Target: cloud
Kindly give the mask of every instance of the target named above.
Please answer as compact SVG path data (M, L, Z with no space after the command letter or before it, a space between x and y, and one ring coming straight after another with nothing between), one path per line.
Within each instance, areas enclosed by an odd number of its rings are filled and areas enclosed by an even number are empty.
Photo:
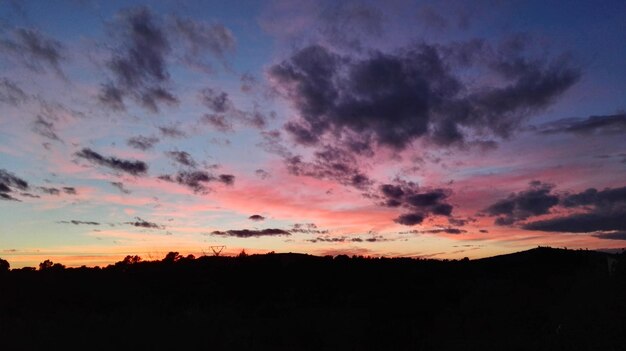
M561 204L565 209L584 210L582 212L524 224L522 228L530 230L538 230L552 232L563 232L582 233L603 232L622 231L626 230L626 188L625 186L620 188L609 188L599 191L594 188L590 188L578 193L564 195L561 200ZM595 233L601 236L608 233Z
M457 235L455 234L462 234L467 233L467 230L456 228L448 227L450 228L441 228L425 230L412 230L405 232L401 232L398 234L441 234L441 233Z
M69 195L77 195L77 192L75 188L73 187L64 187L62 188L63 192L64 192Z
M205 60L208 53L226 65L225 56L234 52L236 48L236 40L234 34L226 27L218 22L212 24L187 18L183 18L175 17L172 24L172 32L182 44L185 50L183 61L193 68L197 67L208 73L212 73L212 66Z
M288 230L292 233L309 234L328 234L329 232L328 230L324 229L319 229L319 228L316 224L312 223L297 223L292 225L292 227Z
M263 169L259 169L255 170L255 175L260 178L262 179L266 179L270 177L271 176L270 173Z
M539 221L531 222L522 226L523 229L544 231L551 232L590 233L602 231L626 230L626 210L622 209L614 212L605 213L599 212L580 213Z
M127 140L127 144L131 147L140 150L145 151L153 148L155 144L159 142L159 139L155 137L135 136L136 137L132 137Z
M130 194L131 192L131 191L124 187L126 186L121 182L110 182L110 184L117 188L119 191L125 194Z
M218 180L224 184L227 185L233 185L235 180L235 176L234 175L226 174L221 174L218 176Z
M146 221L139 217L135 217L136 220L133 222L126 222L126 224L129 224L133 226L138 227L150 229L163 229L166 227L162 225L161 225L151 222Z
M496 202L485 209L484 211L487 215L494 216L500 216L496 219L495 223L499 225L509 225L526 219L532 216L544 215L550 213L550 209L559 204L559 196L551 193L555 185L543 183L539 181L532 181L529 185L529 189L518 193L513 193L507 198Z
M199 93L199 97L203 105L205 106L213 112L218 113L224 113L229 111L233 108L233 104L229 97L227 93L225 92L210 88L203 88Z
M359 237L352 237L352 238L344 236L319 236L313 239L308 239L304 241L315 243L319 242L332 243L336 243L351 242L356 243L367 242L371 243L378 242L383 242L394 241L394 239L385 238L379 235L377 236L376 235L369 237L365 238Z
M73 220L69 220L71 221L60 221L56 223L59 223L64 224L83 225L92 225L96 226L101 224L99 222L89 221Z
M40 196L39 195L35 195L27 192L21 192L20 195L25 197L34 198L40 198Z
M256 215L252 215L247 218L253 221L261 221L265 220L265 217L261 216L262 215L254 214Z
M401 215L394 220L395 222L403 225L410 226L416 225L422 223L425 218L423 213L407 213Z
M178 126L174 125L169 125L171 126L162 126L158 127L159 130L164 137L175 138L183 138L187 136L185 132L181 130Z
M212 125L218 130L223 131L232 131L233 121L236 121L244 125L251 126L255 128L263 129L267 124L268 117L259 111L257 106L251 111L244 111L237 108L229 97L229 94L221 90L212 88L204 88L198 92L198 97L201 103L210 110L211 114L204 114L203 121Z
M622 134L626 133L626 114L622 113L621 114L598 116L590 116L586 118L571 118L558 120L554 122L548 123L538 127L538 132L545 134L568 133L573 133L581 135L602 134Z
M0 193L5 193L10 192L16 189L20 190L25 191L29 189L29 185L27 181L14 175L14 174L3 169L0 169Z
M626 231L614 231L616 232L600 233L592 235L593 236L601 239L614 240L626 240Z
M16 28L9 32L9 36L0 39L0 46L3 52L11 56L15 62L23 65L29 69L36 72L44 72L48 69L52 70L62 77L64 76L60 64L65 58L64 54L65 48L60 42L43 34L36 29L24 28Z
M0 200L13 201L21 202L22 201L4 192L0 192Z
M359 165L354 155L346 150L328 145L319 148L313 155L313 160L310 162L304 161L301 156L289 154L285 154L284 161L289 173L299 176L307 176L319 179L328 179L337 181L341 184L351 186L363 191L373 184L373 181L359 169Z
M564 59L530 58L522 52L508 52L483 42L472 45L453 45L449 46L422 44L403 48L394 52L371 51L365 55L340 54L322 45L312 45L297 51L289 58L269 68L268 75L274 87L296 110L299 116L285 124L285 128L301 145L317 145L325 138L348 144L356 140L365 145L375 145L403 149L416 139L425 138L439 145L461 144L469 140L482 140L486 137L508 137L531 114L547 107L579 79L580 71ZM502 84L479 85L464 81L464 73L470 69L496 75ZM468 46L475 52L470 56Z
M406 209L410 212L401 215L395 219L397 223L410 226L422 223L428 216L443 216L450 217L452 214L453 206L446 202L452 190L439 188L425 188L419 187L417 183L397 180L393 183L381 184L376 192L368 195L371 198L379 200L378 204L385 207Z
M266 229L258 230L250 230L246 229L240 230L215 231L213 231L210 235L223 236L229 236L243 238L257 237L266 236L290 236L291 234L287 231L281 229L271 228Z
M52 187L38 187L37 189L42 192L49 195L53 195L57 196L60 195L60 190L56 188Z
M33 131L40 135L41 135L51 140L60 141L61 140L56 133L55 127L53 122L45 120L41 115L37 115L36 119L33 123Z
M113 80L102 85L99 99L105 105L114 110L125 110L125 98L130 98L143 107L152 112L158 112L161 104L173 106L178 104L178 98L168 89L169 75L166 64L166 60L171 50L169 42L162 26L147 7L139 7L119 13L117 19L112 25L113 30L120 42L107 63L107 67L113 76Z
M599 191L594 188L589 188L582 192L573 194L569 194L563 197L562 202L563 206L571 208L573 207L588 206L593 206L599 209L606 210L610 210L621 206L626 200L626 187L622 187L620 188L609 188Z
M3 103L14 106L17 106L27 101L29 96L14 82L6 78L2 78L0 81L0 102Z
M216 114L204 114L201 121L210 125L216 130L222 132L231 132L234 130L231 122L224 115Z
M88 148L84 148L80 151L75 153L76 156L87 160L94 164L107 167L117 171L128 173L135 176L141 176L147 174L148 166L145 162L137 160L123 160L116 157L106 157Z
M184 151L169 151L164 154L176 162L184 166L195 168L197 165L196 161L193 158L190 154Z
M503 225L512 225L535 216L550 214L552 208L559 207L558 215L547 219L525 222L520 225L522 229L537 231L572 233L586 233L601 238L610 238L619 236L616 232L626 231L626 187L614 188L607 188L601 191L591 187L579 193L565 193L557 195L552 193L554 186L534 180L530 185L530 189L512 194L506 199L498 201L483 211L486 215L499 216L496 220L496 224Z
M226 185L232 185L235 179L235 175L221 174L217 176L206 171L195 170L193 171L180 171L172 175L165 175L159 176L159 179L169 182L177 183L185 186L197 193L206 193L209 191L207 184L214 182L220 182Z

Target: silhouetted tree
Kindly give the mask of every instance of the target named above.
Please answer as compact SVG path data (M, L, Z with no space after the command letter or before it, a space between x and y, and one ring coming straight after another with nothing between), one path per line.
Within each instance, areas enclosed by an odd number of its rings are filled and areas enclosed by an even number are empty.
M39 269L40 271L51 270L62 270L66 268L65 265L58 263L53 263L51 260L47 259L39 264Z
M8 272L10 268L10 266L9 262L5 260L0 258L0 273L4 272Z
M242 258L249 256L248 255L245 251L245 249L242 249L242 250L238 255L237 257Z
M129 265L139 263L142 259L141 257L136 255L134 256L128 255L120 262L125 265Z
M173 263L178 261L184 257L177 252L170 252L164 257L165 258L161 261L169 263Z
M54 263L51 260L47 259L39 264L39 270L42 271L46 270L51 269Z

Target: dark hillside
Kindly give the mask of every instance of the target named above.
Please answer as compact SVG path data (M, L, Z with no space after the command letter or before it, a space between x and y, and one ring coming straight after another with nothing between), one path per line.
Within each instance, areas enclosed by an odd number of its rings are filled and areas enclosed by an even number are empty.
M172 253L159 262L141 262L131 258L103 269L66 269L59 265L46 265L40 270L14 270L0 274L0 338L7 349L56 349L73 344L90 349L196 347L204 349L365 350L626 350L626 256L594 252L539 248L534 250L473 261L448 261L351 257L320 257L297 254L275 254L228 257L185 258Z

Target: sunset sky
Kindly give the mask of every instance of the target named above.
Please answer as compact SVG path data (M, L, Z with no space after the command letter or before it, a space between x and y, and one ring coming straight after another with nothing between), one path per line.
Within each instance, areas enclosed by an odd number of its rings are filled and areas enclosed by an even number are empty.
M160 260L169 250L198 256L210 252L211 245L226 245L225 254L277 252L440 258L478 258L543 246L598 249L626 248L626 1L370 1L149 1L78 1L0 1L0 256L14 267L35 266L46 258L70 266L111 264L129 254Z

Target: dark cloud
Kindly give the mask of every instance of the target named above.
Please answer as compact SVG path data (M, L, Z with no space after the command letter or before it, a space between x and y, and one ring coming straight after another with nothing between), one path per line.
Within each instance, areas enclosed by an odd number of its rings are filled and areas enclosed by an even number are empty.
M609 188L599 191L593 187L579 193L563 195L561 201L561 205L565 208L584 211L541 221L537 221L528 223L523 226L524 229L554 232L561 232L584 233L601 232L622 231L626 230L626 187L619 188ZM609 234L607 233L595 233L599 235Z
M311 45L296 52L288 59L269 68L268 74L278 92L290 101L298 112L298 118L287 123L284 127L298 143L305 145L319 144L321 139L330 138L344 144L356 138L361 144L386 146L401 150L418 138L424 137L438 144L447 145L462 143L472 138L478 141L485 137L507 137L532 113L545 108L577 81L580 75L579 70L563 59L531 58L521 52L509 52L483 44L474 46L475 55L462 55L467 58L463 66L458 62L461 54L469 50L460 45L442 46L423 44L405 48L392 53L375 51L359 56L340 54L320 45ZM479 86L464 81L463 74L468 68L497 75L503 84L488 86Z
M146 221L139 217L135 217L136 220L133 222L127 222L125 223L137 227L151 229L163 229L166 227L155 223Z
M139 7L121 12L111 27L116 37L120 41L110 60L107 62L107 66L113 76L113 80L103 84L99 97L101 102L115 110L125 110L125 98L130 98L143 107L153 112L158 112L161 104L172 106L178 104L178 98L168 89L169 73L166 66L166 60L171 50L170 45L162 26L147 7Z
M532 216L536 216L550 213L550 209L559 204L559 196L551 193L555 185L543 183L539 181L532 181L529 185L529 189L518 193L513 193L507 198L496 202L485 209L484 211L487 215L494 216L498 216L495 223L499 225L510 225L519 221L525 220Z
M210 88L205 88L199 91L198 95L200 102L212 112L204 115L203 121L212 125L217 129L223 131L228 131L232 130L233 122L236 121L242 124L256 128L263 129L267 124L268 117L259 111L257 106L251 111L244 111L237 108L230 98L228 93L218 89Z
M184 151L167 151L169 152L165 152L166 156L167 156L173 160L181 165L189 167L194 168L197 166L196 162L190 154Z
M33 131L49 139L57 141L61 141L56 132L55 128L54 123L45 119L40 115L38 115L33 123Z
M246 229L240 230L217 231L213 231L210 235L225 236L229 236L243 238L255 237L268 236L290 236L291 234L287 231L281 229L271 228L266 229L258 230L250 230Z
M253 221L261 221L265 220L265 217L257 214L253 215L252 215L247 218Z
M208 124L218 131L223 132L231 132L234 130L231 122L224 115L218 114L205 114L201 119L201 121Z
M233 185L235 180L235 176L230 174L221 174L218 176L218 180L224 184L227 185Z
M467 230L465 230L457 228L442 228L440 229L435 229L423 231L426 233L433 234L445 233L448 234L460 234L467 233Z
M232 32L222 24L216 23L211 24L194 20L189 18L182 19L177 17L173 21L173 32L181 41L185 50L183 61L193 68L199 68L208 73L212 73L212 68L210 63L206 59L207 54L218 59L226 65L225 56L234 52L236 48L236 39Z
M397 180L393 184L381 184L377 192L367 195L370 197L379 201L379 205L386 207L407 209L409 213L404 214L395 219L397 223L405 225L412 225L419 224L425 220L428 216L444 216L448 217L452 215L453 206L446 202L451 193L449 189L433 188L423 188L412 182Z
M23 192L19 194L22 196L32 198L40 198L40 196L38 195L32 194L27 192ZM1 188L0 191L1 192L2 192Z
M289 173L299 176L307 176L319 179L328 179L336 181L341 184L351 186L363 191L373 184L373 181L366 176L360 169L357 158L347 150L327 145L314 152L312 161L304 161L302 157L297 155L292 155L289 151L284 157L285 164Z
M122 182L110 182L110 184L117 188L119 191L125 194L130 194L131 192L132 191L128 190Z
M22 201L4 192L0 192L0 200L13 201L21 202Z
M28 190L29 186L28 182L14 175L14 174L3 169L0 169L0 193L6 193L16 189L24 191Z
M154 147L155 144L159 142L159 139L155 137L135 136L135 137L128 138L127 143L129 146L139 150L145 151L150 149Z
M123 160L116 157L106 157L88 148L84 148L80 151L75 153L76 157L84 158L92 163L110 168L114 170L131 174L137 176L141 176L147 174L148 166L145 162L137 160Z
M56 188L52 187L38 187L37 189L42 192L49 195L56 195L56 196L60 195L60 190Z
M18 63L36 72L43 72L47 69L51 69L62 77L63 75L60 64L65 58L64 54L65 50L64 46L58 41L52 38L47 37L36 29L20 28L16 28L10 32L9 36L0 39L0 47L3 53L9 55Z
M607 213L593 211L586 213L580 213L539 221L531 222L523 225L522 229L553 232L588 233L618 230L622 231L626 230L626 209L621 209L616 211Z
M423 213L407 213L401 215L394 220L397 223L404 225L410 226L422 223L425 218Z
M101 224L99 222L89 221L73 220L69 220L71 221L59 221L58 223L64 224L83 225L92 225L96 226Z
M261 169L257 169L256 171L255 169L255 175L260 178L262 179L266 179L270 177L270 173L265 170Z
M3 103L14 106L17 106L27 101L28 97L26 93L14 82L6 78L2 78L0 81L0 102Z
M166 181L180 184L185 186L197 193L206 193L210 190L206 185L212 182L220 182L226 185L232 185L234 182L235 176L226 174L215 175L205 171L196 170L192 171L181 171L172 175L165 175L159 176L159 179Z
M510 195L507 199L501 200L484 210L485 214L498 217L495 224L504 225L511 225L534 216L548 214L552 208L558 205L562 211L570 212L547 219L522 223L521 229L551 232L588 233L598 237L604 237L611 238L615 232L626 231L626 187L616 188L608 188L601 190L590 188L578 193L567 193L559 195L551 193L553 186L533 180L530 184L530 189Z
M613 232L594 234L593 236L601 239L614 240L626 240L626 231L615 231L617 232Z
M233 104L229 97L227 93L225 92L210 88L203 88L199 93L199 97L203 105L210 109L212 112L219 113L224 113L229 111L233 108Z
M591 116L587 118L575 118L563 119L542 125L538 129L540 133L548 134L563 133L574 133L583 135L600 134L622 134L626 133L626 114L622 113L621 114L598 116Z
M187 136L185 132L181 130L178 126L174 125L169 125L171 126L162 126L158 127L159 130L164 137L177 138L183 138Z
M292 225L292 227L288 230L292 233L309 234L328 234L329 232L328 230L324 229L320 229L316 224L312 223L297 223Z
M356 243L367 242L371 243L378 242L383 242L394 241L394 239L385 238L379 235L372 235L374 236L364 238L360 237L335 236L319 236L313 239L308 239L304 241L315 243L319 242L328 243L336 243L351 242Z
M64 187L62 188L63 192L64 192L69 195L77 195L77 192L75 188L73 187Z
M2 183L0 183L0 192L4 192L4 193L12 191L6 184Z

